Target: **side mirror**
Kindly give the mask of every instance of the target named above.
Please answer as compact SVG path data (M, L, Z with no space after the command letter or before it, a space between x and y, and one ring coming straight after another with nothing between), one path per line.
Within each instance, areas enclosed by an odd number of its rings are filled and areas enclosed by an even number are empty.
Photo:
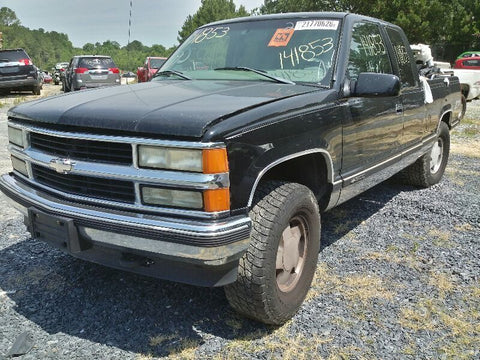
M361 97L376 96L396 96L399 94L401 85L400 80L396 75L376 73L360 73L357 80L351 84L351 96Z

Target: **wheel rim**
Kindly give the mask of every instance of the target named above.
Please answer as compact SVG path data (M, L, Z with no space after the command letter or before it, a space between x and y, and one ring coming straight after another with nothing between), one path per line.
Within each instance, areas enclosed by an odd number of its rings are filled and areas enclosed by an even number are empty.
M301 277L307 252L308 238L308 229L306 220L302 216L298 215L290 220L289 224L283 231L278 247L276 259L276 279L278 288L283 292L289 292L295 287Z
M438 138L436 143L433 146L431 150L430 159L431 157L430 164L430 170L432 174L435 174L440 168L442 163L443 157L443 150L444 144L442 138Z

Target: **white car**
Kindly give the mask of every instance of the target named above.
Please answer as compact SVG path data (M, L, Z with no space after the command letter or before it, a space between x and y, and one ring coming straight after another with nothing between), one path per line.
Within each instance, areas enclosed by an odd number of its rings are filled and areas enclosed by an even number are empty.
M458 77L460 81L462 93L468 102L469 101L475 99L480 98L480 70L458 69L452 69L454 75Z

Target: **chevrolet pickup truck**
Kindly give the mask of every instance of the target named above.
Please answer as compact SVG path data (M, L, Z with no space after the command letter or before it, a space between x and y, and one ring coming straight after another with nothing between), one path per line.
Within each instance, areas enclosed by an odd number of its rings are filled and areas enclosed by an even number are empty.
M321 214L400 172L400 178L415 186L427 187L440 182L449 157L450 131L461 120L462 106L458 78L441 76L431 80L420 79L406 38L400 27L372 18L346 13L298 13L241 18L213 23L198 28L172 55L150 83L90 90L41 99L13 107L8 113L8 135L13 171L0 177L0 188L22 213L33 238L45 241L76 257L104 265L159 278L205 286L224 286L228 302L240 313L264 323L280 324L291 318L300 307L310 287L317 264L321 237Z
M146 82L151 80L153 76L157 71L164 63L167 59L164 57L147 57L143 66L137 68L137 80L139 83L142 82Z

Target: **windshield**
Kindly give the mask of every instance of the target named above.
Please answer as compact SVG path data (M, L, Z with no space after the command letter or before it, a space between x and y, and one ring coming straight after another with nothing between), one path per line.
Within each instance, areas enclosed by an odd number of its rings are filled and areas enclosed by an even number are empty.
M292 82L306 82L330 86L340 26L340 19L303 19L287 18L280 19L231 23L204 27L196 30L167 61L155 81L159 81L175 76L180 73L191 79L238 80L262 80L266 81L285 80Z
M83 68L93 69L102 68L115 68L116 66L112 59L109 57L87 57L85 58L80 58L79 62L78 67Z
M156 69L160 68L163 64L165 61L165 59L150 59L150 67Z

